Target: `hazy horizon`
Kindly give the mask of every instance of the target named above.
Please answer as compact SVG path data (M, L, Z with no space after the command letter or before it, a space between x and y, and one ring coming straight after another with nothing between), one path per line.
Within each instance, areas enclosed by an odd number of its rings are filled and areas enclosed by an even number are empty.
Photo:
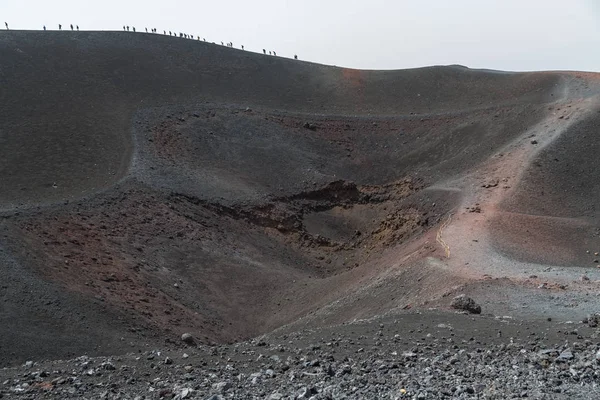
M368 3L354 0L338 1L287 1L269 0L246 2L237 0L206 3L179 0L167 2L133 0L127 2L111 0L86 3L70 0L48 2L35 0L29 2L6 0L0 4L0 23L8 22L10 29L41 30L44 24L50 30L57 30L60 22L66 30L70 24L79 25L81 30L122 30L123 25L135 26L138 32L144 32L145 28L187 33L205 38L210 42L233 42L234 47L262 53L263 48L277 52L278 56L293 58L295 53L303 60L352 68L371 69L398 69L437 65L460 64L468 67L514 71L553 70L600 71L600 56L596 50L600 45L600 5L590 0L574 0L566 6L564 2L531 0L526 3L514 0L487 2L473 0L441 1L399 1L373 0Z

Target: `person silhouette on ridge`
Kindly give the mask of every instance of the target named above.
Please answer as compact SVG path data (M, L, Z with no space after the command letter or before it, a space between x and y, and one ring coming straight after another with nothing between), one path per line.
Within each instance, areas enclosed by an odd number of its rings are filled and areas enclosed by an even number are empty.
M7 30L9 30L9 27L7 22L5 22L6 31Z
M70 27L73 32L74 28L73 24L70 24Z
M59 26L59 30L62 30L62 25L61 24L57 25Z
M44 24L43 29L45 31L46 31L46 27Z

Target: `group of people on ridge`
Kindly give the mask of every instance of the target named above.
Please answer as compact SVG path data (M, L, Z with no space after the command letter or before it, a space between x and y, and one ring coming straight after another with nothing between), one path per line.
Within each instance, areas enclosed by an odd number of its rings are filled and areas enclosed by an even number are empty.
M179 34L179 38L194 39L194 35L185 34L180 32ZM70 24L71 31L75 30L79 31L79 26L77 25ZM168 30L169 36L173 36L178 37L177 33ZM123 28L124 31L130 31L130 26L124 25ZM277 56L276 51L268 51L269 55ZM157 28L151 28L150 31L152 33L157 33ZM228 41L227 46L233 48L233 43ZM9 26L7 22L5 22L6 31L9 30ZM62 30L62 24L58 24L59 30ZM136 28L132 26L131 28L133 32L136 32ZM163 33L165 36L168 32L164 29ZM263 54L267 54L266 49L263 49ZM47 29L45 25L44 24L43 29L45 32ZM145 28L145 32L149 34L148 28ZM197 40L200 41L201 40L200 36L197 36ZM298 59L298 55L294 55L294 59ZM242 44L240 49L244 50L244 46ZM225 45L222 41L221 40L221 45ZM201 39L206 42L205 38Z

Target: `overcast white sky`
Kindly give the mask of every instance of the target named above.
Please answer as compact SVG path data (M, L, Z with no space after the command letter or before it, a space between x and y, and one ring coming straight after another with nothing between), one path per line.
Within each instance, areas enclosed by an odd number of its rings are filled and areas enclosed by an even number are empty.
M57 24L78 24L82 30L121 30L124 24L134 26L140 31L147 27L199 35L217 43L232 41L235 47L242 45L251 51L274 50L281 56L291 57L296 53L304 60L347 67L371 69L395 69L444 64L461 64L469 67L508 70L551 70L562 69L600 71L600 0L306 0L162 0L0 0L0 22L8 21L10 29L41 29L44 24L50 29L57 29Z

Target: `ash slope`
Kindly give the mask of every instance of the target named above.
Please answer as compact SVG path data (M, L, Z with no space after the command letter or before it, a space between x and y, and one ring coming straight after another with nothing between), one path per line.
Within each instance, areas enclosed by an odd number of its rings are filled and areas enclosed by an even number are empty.
M131 157L133 114L138 109L185 103L215 102L307 113L353 115L400 115L456 112L476 108L496 107L503 104L536 104L552 100L552 95L559 92L557 75L517 75L471 71L458 67L443 67L387 72L349 70L259 55L204 43L156 35L98 32L3 32L1 38L0 103L3 109L1 169L5 180L0 205L36 204L37 199L58 201L94 192L113 183L125 175Z
M34 357L61 357L69 353L109 354L191 332L202 342L230 342L267 332L288 323L321 324L340 322L441 299L466 282L463 274L430 261L443 259L443 248L435 243L436 230L449 212L460 206L466 191L447 190L438 184L472 172L544 121L574 82L570 74L550 73L515 74L475 71L459 67L437 67L389 72L350 70L255 54L206 43L156 35L107 32L8 32L0 35L0 105L3 111L0 128L1 226L0 246L3 270L0 349L2 363Z
M587 115L577 119L571 124L566 132L539 152L523 175L522 181L513 195L506 199L501 206L503 214L498 222L499 226L497 237L499 247L513 256L526 261L562 266L594 267L598 265L598 253L600 246L600 212L598 173L594 155L600 150L600 107L596 104ZM559 107L556 111L558 118L564 118ZM544 250L540 252L539 243L544 243Z

